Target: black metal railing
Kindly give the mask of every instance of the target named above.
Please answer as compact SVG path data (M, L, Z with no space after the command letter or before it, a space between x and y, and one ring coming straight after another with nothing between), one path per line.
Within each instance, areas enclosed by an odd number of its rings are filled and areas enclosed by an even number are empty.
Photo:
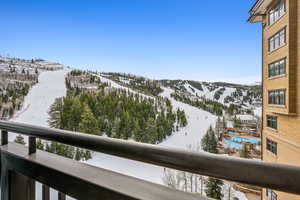
M45 140L54 141L103 153L183 171L209 176L277 190L296 194L300 194L300 167L230 157L206 153L192 152L174 148L125 141L121 140L83 134L67 131L47 128L19 123L0 121L1 137L1 193L2 200L15 200L19 198L12 198L12 188L16 189L17 179L25 175L29 179L23 178L29 185L35 180L45 184L43 188L43 195L47 200L50 187L62 192L59 195L59 199L64 199L66 194L77 199L143 199L147 200L162 199L207 199L196 195L176 191L163 186L158 185L91 166L42 151L36 152L36 138L40 138ZM24 146L8 143L8 132L12 132L29 136L29 146L27 152ZM30 195L31 193L27 186L24 190Z

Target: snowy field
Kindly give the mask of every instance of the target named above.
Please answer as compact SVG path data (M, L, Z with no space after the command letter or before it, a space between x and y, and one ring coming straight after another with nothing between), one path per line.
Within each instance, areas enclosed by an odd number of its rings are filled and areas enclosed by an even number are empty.
M28 123L47 127L48 113L49 108L54 102L55 98L65 96L66 92L64 77L69 70L65 68L64 70L49 72L43 72L39 78L39 83L34 86L26 97L23 109L15 115L12 121ZM188 121L188 126L175 133L159 145L167 146L186 149L188 145L195 146L200 143L202 137L210 125L214 125L217 117L207 112L177 101L170 97L172 90L168 88L164 88L164 91L161 95L170 99L175 109L179 108L185 110ZM161 167L120 158L95 152L92 159L89 160L85 163L95 166L107 169L155 183L162 184L162 178L165 170ZM123 87L112 81L101 76L102 80L110 83L112 87L123 88ZM37 200L41 195L41 185L37 183ZM56 192L52 190L51 193L51 200L56 200L57 198ZM11 134L10 133L9 140L13 141L16 136ZM240 199L245 199L240 193Z

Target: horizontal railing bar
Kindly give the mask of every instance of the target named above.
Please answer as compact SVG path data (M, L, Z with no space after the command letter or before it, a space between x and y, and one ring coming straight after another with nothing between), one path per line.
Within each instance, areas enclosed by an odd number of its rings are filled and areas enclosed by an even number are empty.
M168 147L126 141L122 140L77 133L68 131L41 127L20 123L0 121L0 129L19 133L40 138L47 140L54 141L87 149L134 160L193 173L203 175L259 186L296 194L300 194L300 167L274 163L270 163L259 161L223 156L201 152L194 152Z
M207 198L197 194L187 193L169 188L165 186L156 184L146 181L101 168L96 167L54 154L38 150L36 154L28 155L26 151L28 148L23 145L12 143L1 147L1 160L5 162L5 169L16 172L22 175L35 180L43 184L47 184L48 189L51 188L78 200L91 200L102 199L125 200L208 200Z

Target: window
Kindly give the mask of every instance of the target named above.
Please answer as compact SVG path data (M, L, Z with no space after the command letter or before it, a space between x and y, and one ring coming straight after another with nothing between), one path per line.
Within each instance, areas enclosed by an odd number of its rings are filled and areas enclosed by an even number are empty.
M277 143L271 140L267 139L267 150L273 153L273 154L277 155Z
M268 93L268 102L269 104L278 105L285 105L285 89L280 89L276 90L270 90Z
M278 117L274 116L267 115L267 127L275 129L277 129L277 118Z
M269 65L269 77L272 77L281 75L286 73L286 58L285 58L283 59L282 59L278 61L274 62L270 64Z
M282 29L274 35L273 36L269 38L269 51L271 52L277 49L285 44L286 40L286 28L284 28Z
M277 200L277 195L273 190L269 189L267 189L266 194L268 198L268 200Z
M279 18L285 14L285 4L284 0L280 0L269 12L269 25L271 25L275 23Z

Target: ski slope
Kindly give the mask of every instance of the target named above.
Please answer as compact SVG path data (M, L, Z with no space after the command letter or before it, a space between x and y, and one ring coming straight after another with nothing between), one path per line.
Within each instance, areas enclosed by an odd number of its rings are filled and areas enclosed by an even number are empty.
M171 97L172 89L168 88L164 88L164 92L160 96L166 97L170 99L174 110L178 108L185 111L187 117L188 123L187 127L182 128L177 132L173 133L169 138L159 145L178 147L177 148L187 149L188 144L195 147L201 142L201 138L202 138L211 124L213 127L216 121L217 117L208 112L202 110L181 102L177 101Z
M26 97L25 97L23 105L21 110L14 115L11 121L18 122L29 123L33 125L48 127L47 118L48 120L48 111L50 107L54 102L56 98L61 97L66 95L65 79L65 75L68 73L69 69L65 68L66 69L55 71L48 71L42 72L39 76L39 83L33 86ZM14 134L9 134L9 140L12 141L16 138Z
M47 127L48 113L49 108L54 102L55 98L61 97L66 95L65 76L69 70L65 68L64 70L49 72L43 72L39 77L39 83L34 86L26 97L24 104L23 109L13 117L12 121L27 123ZM173 104L174 110L179 108L185 111L188 121L187 127L181 129L177 132L174 132L172 135L159 145L174 147L183 149L187 149L187 145L197 146L200 142L202 137L210 125L214 125L217 117L207 112L183 103L177 101L170 97L170 95L174 90L167 88L163 88L164 90L161 96L169 98ZM94 152L91 159L86 162L87 164L103 168L159 184L163 184L162 179L164 175L164 168L152 165L121 158L100 153ZM112 87L123 88L123 86L103 77L99 77L104 81L109 82ZM37 184L37 197L40 197L41 188L41 184ZM57 195L55 191L51 190L52 195L51 200L56 200ZM9 140L13 141L16 136L10 133Z

